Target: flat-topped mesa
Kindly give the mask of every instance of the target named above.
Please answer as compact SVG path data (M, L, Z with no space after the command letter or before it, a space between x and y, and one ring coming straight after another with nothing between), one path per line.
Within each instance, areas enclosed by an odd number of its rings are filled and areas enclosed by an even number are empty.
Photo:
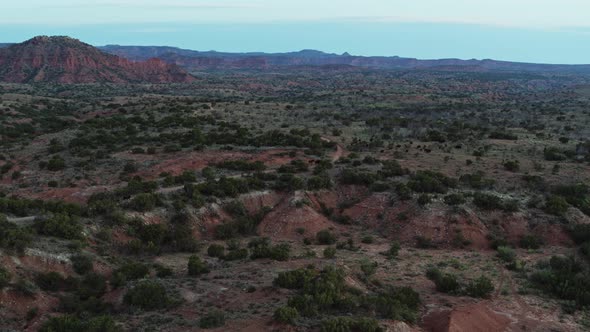
M0 81L19 83L50 82L59 83L185 83L194 81L196 79L174 64L168 64L158 59L153 59L143 62L135 62L110 54L105 53L90 45L73 38L62 36L38 36L24 42L0 49Z

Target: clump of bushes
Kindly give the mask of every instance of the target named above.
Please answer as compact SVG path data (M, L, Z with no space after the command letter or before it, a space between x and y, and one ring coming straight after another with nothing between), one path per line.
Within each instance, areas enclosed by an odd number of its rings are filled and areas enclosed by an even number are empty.
M447 195L444 198L445 203L452 206L460 205L465 203L465 198L462 194L458 193L455 193Z
M166 307L171 303L164 285L156 281L146 280L140 282L127 292L124 297L124 302L129 305L135 306L145 310L152 310Z
M519 207L517 201L513 200L504 200L500 197L492 194L478 192L473 195L473 203L481 209L486 210L503 210L507 212L513 212L517 211Z
M18 253L22 253L27 246L31 243L32 239L32 235L29 229L20 227L15 224L8 221L4 215L0 215L0 248L6 249L10 251L15 251Z
M515 261L516 259L516 252L512 248L505 246L498 246L497 249L497 256L503 261L507 263L511 263Z
M450 178L441 173L430 171L418 171L411 177L408 183L409 188L416 192L425 193L436 193L445 194L449 188L453 188L457 186L457 179Z
M288 324L293 324L295 321L299 316L299 312L294 308L286 306L284 306L277 309L276 309L273 315L273 319L278 322Z
M529 281L537 288L560 299L571 301L579 308L590 305L590 276L587 266L582 262L572 256L567 257L561 256L552 256L549 261L542 261L537 264L536 270L528 276Z
M279 261L284 261L288 260L290 256L290 252L291 248L289 244L283 243L275 245L271 245L270 238L259 238L253 240L249 242L248 246L250 250L250 258L254 260L255 259L261 259L268 258Z
M212 244L208 247L207 252L210 257L223 258L225 255L225 247L222 245L216 244Z
M328 230L321 230L323 231L319 231L316 235L316 239L319 245L331 245L336 243L337 241L337 237L333 233Z
M308 317L315 317L321 312L327 312L353 314L357 312L373 312L379 317L410 322L414 322L417 318L420 301L419 295L410 288L385 287L377 293L365 294L353 288L346 286L343 270L329 266L320 271L310 267L280 273L274 282L274 286L297 290L297 294L288 300L288 307L296 309L301 316Z
M215 310L200 318L199 323L199 327L202 328L207 329L220 327L225 325L225 316L223 312L218 310Z
M505 169L511 172L516 172L520 170L520 162L517 160L510 160L505 162L504 161L503 165Z
M36 220L34 226L40 234L71 240L82 239L82 226L76 217L68 214L56 214L47 220Z
M124 286L127 282L144 278L149 275L149 268L147 265L137 262L131 262L121 266L113 271L111 283L116 287Z
M323 332L340 332L344 331L359 332L380 332L385 330L380 327L378 321L372 318L367 318L363 317L359 318L341 317L332 318L326 319L322 321L320 331Z
M554 195L552 195L546 199L545 206L545 211L550 214L558 216L562 216L566 213L569 208L569 205L566 199L560 196Z
M79 331L98 332L116 332L123 331L110 316L99 316L84 320L72 315L63 315L65 316L53 317L51 318L40 327L39 332L75 332Z
M481 276L476 279L471 281L465 285L461 283L456 275L449 273L445 273L436 268L429 268L426 273L427 277L435 283L437 291L455 295L465 295L478 298L488 298L494 290L494 287L490 279L485 276Z
M519 241L519 245L521 248L528 249L539 249L543 244L543 239L542 239L537 236L531 234L527 234L522 236Z
M84 274L92 270L93 268L93 263L92 258L87 255L79 254L78 254L71 257L70 260L72 262L72 266L75 272L79 274Z

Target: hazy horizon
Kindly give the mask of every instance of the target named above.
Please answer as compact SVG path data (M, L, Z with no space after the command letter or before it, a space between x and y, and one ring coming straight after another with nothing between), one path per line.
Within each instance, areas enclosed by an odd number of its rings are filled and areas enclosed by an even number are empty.
M3 5L4 16L0 21L3 42L20 42L37 35L67 35L97 46L110 44L152 46L169 46L202 51L213 50L221 52L258 52L275 53L311 49L340 54L345 53L367 56L395 56L424 59L456 58L463 59L489 59L535 63L566 64L590 64L590 24L585 15L590 9L590 3L579 0L564 0L558 3L546 0L522 0L517 3L501 0L492 3L481 0L449 0L445 1L419 0L408 3L397 0L337 1L286 0L281 2L266 0L236 0L232 1L178 0L171 1L155 0L91 0L82 4L72 0L27 0Z

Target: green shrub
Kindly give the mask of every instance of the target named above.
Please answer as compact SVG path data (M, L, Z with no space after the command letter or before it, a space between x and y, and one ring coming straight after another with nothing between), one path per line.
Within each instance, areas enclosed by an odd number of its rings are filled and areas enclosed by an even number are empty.
M351 168L346 168L341 171L339 177L339 183L346 185L356 185L369 186L375 182L379 180L380 176L377 174L364 170L359 170Z
M502 205L502 202L500 197L491 194L479 193L475 193L473 197L473 203L478 207L482 209L487 210L501 209Z
M546 201L545 206L545 210L547 213L559 216L563 216L567 211L569 207L567 200L563 197L555 195L551 195Z
M365 235L367 236L363 236L363 238L361 240L362 243L367 244L372 244L374 241L374 237L370 235Z
M170 268L165 266L159 265L161 264L156 264L155 267L156 272L156 276L159 278L167 278L173 276L173 270Z
M76 332L85 331L85 324L78 318L74 316L66 315L65 316L55 317L51 318L47 321L40 327L39 332Z
M31 233L29 229L21 228L13 223L7 221L6 217L0 214L0 248L7 249L10 251L15 251L18 253L23 253L25 248L31 243L32 239Z
M99 316L90 319L86 324L86 330L84 331L91 332L119 332L123 330L116 325L115 321L111 317L107 316Z
M408 173L408 170L402 168L402 166L395 160L389 160L387 161L383 161L382 164L382 168L380 172L378 173L384 178L388 178L398 176L402 176Z
M432 199L430 195L426 194L422 194L418 197L417 202L418 204L422 206L424 206L430 203L431 203Z
M466 294L472 297L481 298L489 298L494 290L494 287L490 279L484 276L480 276L480 277L470 282L466 288Z
M497 256L503 261L509 263L515 261L516 257L516 252L512 248L504 246L499 246L497 249Z
M240 248L232 250L231 250L227 253L223 259L227 261L243 260L244 259L248 258L249 254L249 253L248 249L244 248Z
M460 285L455 275L447 273L442 273L440 277L434 280L436 287L437 291L445 293L457 294L460 289Z
M268 238L259 238L251 241L248 245L251 251L250 258L253 259L261 259L268 258L279 261L285 261L289 259L291 249L289 244L285 243L280 244L272 246Z
M286 306L284 306L276 309L273 315L273 319L278 322L288 324L294 324L295 320L299 317L299 313L297 309Z
M445 196L444 199L445 203L453 206L463 204L465 203L465 199L463 195L458 193L453 193L455 194L450 194Z
M328 230L321 230L323 231L319 231L316 235L316 239L319 245L331 245L336 243L337 239L337 238L333 233Z
M520 247L526 249L539 249L543 244L543 239L542 239L537 236L530 234L521 237L519 243Z
M130 202L130 207L135 210L141 212L145 212L153 210L155 208L157 201L156 195L149 193L142 193L135 196Z
M426 249L430 249L435 248L437 247L435 243L433 243L432 239L422 236L416 236L416 246L417 248Z
M223 258L225 254L225 248L223 245L215 244L211 244L208 248L207 252L210 257L212 257Z
M124 297L124 302L129 305L135 306L145 310L153 310L167 307L170 302L165 287L157 281L146 280L140 282L127 292Z
M65 167L65 163L64 159L59 156L55 155L48 161L46 166L49 171L59 171L64 169Z
M93 268L93 263L92 258L86 255L79 254L71 257L70 259L72 263L72 266L75 272L79 274L84 274L92 270Z
M393 259L397 257L401 248L399 242L395 241L393 241L390 246L390 248L386 251L385 255L390 259Z
M417 322L421 302L419 294L410 287L388 287L383 291L379 292L376 296L369 296L364 300L368 303L369 308L377 312L383 318L412 323Z
M56 272L48 272L46 273L41 273L37 275L35 279L36 283L42 290L47 291L57 291L64 287L64 283L65 281L62 275Z
M362 260L360 264L360 268L363 273L365 277L369 277L376 273L378 267L378 263L376 262L371 261L367 260Z
M3 267L0 267L0 290L1 290L10 284L11 276L10 272Z
M468 186L474 189L488 189L494 186L495 181L492 179L486 179L483 172L475 172L477 173L461 175L459 181Z
M40 234L57 237L70 240L81 239L82 237L82 226L79 222L76 217L65 214L57 214L52 217L44 221L40 220L35 220L35 227Z
M115 287L119 287L124 286L127 282L144 278L149 275L149 268L147 265L137 262L130 262L114 270L112 274L112 283Z
M418 171L413 175L408 183L408 187L416 192L425 193L438 193L443 194L447 192L449 188L454 188L457 184L457 180L448 177L441 173L430 171Z
M370 318L357 318L341 317L332 318L326 319L322 321L320 331L323 332L380 332L384 330L379 326L379 324L377 320Z
M205 316L200 319L199 322L199 327L204 329L215 328L220 327L225 325L225 317L224 313L218 310L216 310L209 313Z
M307 285L317 274L314 270L305 268L301 268L295 270L280 272L277 277L273 282L274 285L278 287L290 289L301 289Z
M100 298L106 292L107 288L107 282L104 276L100 275L96 273L92 272L85 275L80 282L78 288L78 294L82 300L94 297L95 298Z
M554 256L547 262L540 262L537 266L537 270L533 272L529 275L529 281L537 288L560 299L571 301L578 308L590 306L590 274L582 262L573 257Z
M324 258L328 259L332 259L335 258L337 251L337 249L333 247L329 247L324 249L323 254Z
M206 262L202 261L200 257L195 255L193 255L189 257L189 258L187 266L188 268L188 274L191 276L199 276L203 274L209 273L210 271L208 264Z
M518 160L511 160L510 161L506 161L503 165L505 169L511 172L516 172L520 170L520 164Z
M544 156L545 160L550 161L563 161L567 159L566 153L558 148L554 147L546 147L544 150Z

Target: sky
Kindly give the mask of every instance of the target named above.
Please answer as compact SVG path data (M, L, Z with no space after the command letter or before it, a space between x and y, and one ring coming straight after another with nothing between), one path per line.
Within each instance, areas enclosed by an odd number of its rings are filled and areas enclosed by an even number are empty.
M375 55L432 58L492 59L547 63L590 63L590 1L586 0L298 0L25 0L16 1L1 0L0 29L0 42L19 42L37 35L66 35L77 38L94 45L116 44L127 45L167 45L199 50L212 50L236 52L258 51L279 52L313 49L336 53L348 52L357 55Z

